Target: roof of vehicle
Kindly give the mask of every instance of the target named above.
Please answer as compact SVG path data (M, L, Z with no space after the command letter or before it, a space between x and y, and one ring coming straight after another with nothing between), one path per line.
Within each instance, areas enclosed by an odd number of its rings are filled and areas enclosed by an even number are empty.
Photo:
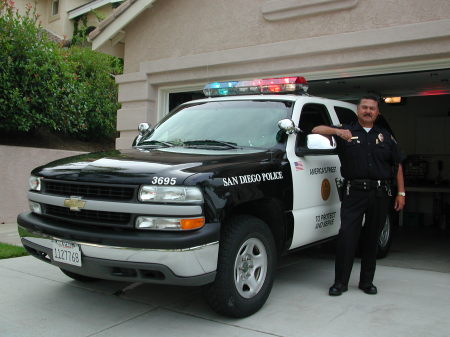
M194 100L181 104L185 105L201 103L209 102L226 101L236 101L241 100L256 101L254 100L265 101L269 100L278 101L289 101L294 102L302 100L308 100L312 98L321 100L325 104L333 104L345 107L354 110L356 109L356 105L352 103L341 101L320 97L308 95L284 94L260 94L258 95L233 95L229 96L209 97L201 99Z

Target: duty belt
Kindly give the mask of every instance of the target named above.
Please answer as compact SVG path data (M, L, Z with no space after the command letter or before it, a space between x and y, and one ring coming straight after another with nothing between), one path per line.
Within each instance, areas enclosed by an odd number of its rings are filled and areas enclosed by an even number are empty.
M391 184L389 180L382 180L360 179L352 179L346 181L347 189L347 195L349 192L349 188L352 187L359 190L371 190L375 189L379 191L386 191L390 196L391 194L391 190L390 186Z
M352 179L347 181L348 184L355 187L365 189L383 188L391 185L389 180L381 180L361 179Z

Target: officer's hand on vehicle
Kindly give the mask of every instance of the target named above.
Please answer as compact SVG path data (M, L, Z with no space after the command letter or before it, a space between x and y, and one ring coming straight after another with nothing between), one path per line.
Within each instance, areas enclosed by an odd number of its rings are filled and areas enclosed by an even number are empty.
M339 137L345 140L350 141L351 141L352 135L352 133L347 129L337 129L336 134Z
M395 199L394 205L394 209L397 211L399 211L403 209L405 204L405 197L403 196L397 195Z

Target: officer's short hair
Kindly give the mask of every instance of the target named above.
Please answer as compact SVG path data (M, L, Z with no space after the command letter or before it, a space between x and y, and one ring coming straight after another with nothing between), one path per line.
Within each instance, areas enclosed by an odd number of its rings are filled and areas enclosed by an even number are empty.
M362 100L365 99L369 99L374 101L378 103L377 104L378 106L380 102L378 97L377 96L368 94L368 95L361 96L358 102L358 105L360 105Z

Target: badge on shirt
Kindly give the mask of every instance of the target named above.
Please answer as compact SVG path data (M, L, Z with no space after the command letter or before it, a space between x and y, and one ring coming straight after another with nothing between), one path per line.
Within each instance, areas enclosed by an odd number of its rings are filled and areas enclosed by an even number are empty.
M381 132L378 136L378 138L379 142L383 142L384 141L384 137L382 133Z

